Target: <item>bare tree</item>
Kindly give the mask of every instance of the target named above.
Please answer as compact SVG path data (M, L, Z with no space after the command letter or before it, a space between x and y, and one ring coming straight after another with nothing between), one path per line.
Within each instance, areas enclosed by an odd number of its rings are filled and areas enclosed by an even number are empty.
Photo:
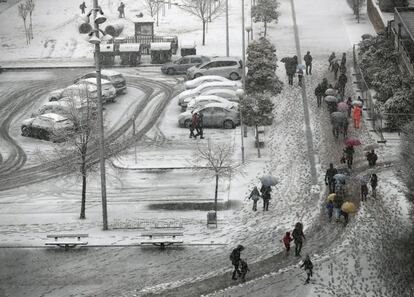
M347 0L347 2L350 7L353 11L354 14L357 19L358 24L360 21L360 12L365 3L365 0Z
M157 15L158 15L159 11L161 7L161 5L160 4L164 2L157 0L144 0L144 4L145 8L152 18L153 17ZM157 27L158 25L158 20L157 22Z
M29 37L27 28L26 24L26 20L28 12L27 8L25 7L27 6L22 3L18 5L18 12L19 16L23 19L25 32L26 41L27 45L30 43L30 37Z
M211 0L182 0L182 4L178 5L181 9L199 18L202 22L202 28L203 32L202 39L202 45L205 45L206 26L207 22L212 20L218 17L224 10L223 1L219 0L215 1L215 5L211 5Z
M195 151L194 156L194 171L200 171L206 173L206 178L212 177L215 178L215 188L214 209L217 214L217 208L218 199L218 191L219 179L225 177L230 177L236 173L242 173L237 169L240 169L241 165L233 160L234 147L228 143L218 144L213 144L209 139L206 146L198 145Z
M27 0L26 3L26 8L29 14L29 23L30 21L28 33L29 34L29 38L33 39L32 19L32 14L34 10L35 7L34 0Z

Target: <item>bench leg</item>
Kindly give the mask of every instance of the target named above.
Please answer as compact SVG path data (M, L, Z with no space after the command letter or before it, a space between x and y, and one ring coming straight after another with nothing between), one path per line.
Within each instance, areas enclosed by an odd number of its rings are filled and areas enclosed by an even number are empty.
M165 249L165 244L163 243L160 244L160 249L163 250Z

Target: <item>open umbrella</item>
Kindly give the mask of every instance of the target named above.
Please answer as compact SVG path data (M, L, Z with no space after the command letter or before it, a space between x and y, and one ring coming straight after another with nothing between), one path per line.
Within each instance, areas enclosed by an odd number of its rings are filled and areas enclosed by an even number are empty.
M342 174L338 174L340 173L336 174L332 177L337 181L343 183L346 181L347 177L346 175Z
M267 186L275 186L279 181L273 176L269 175L265 175L260 178L260 180L262 184L262 185Z
M339 102L337 105L337 107L338 111L345 112L347 112L349 108L346 102Z
M332 121L337 122L342 122L346 120L347 120L347 114L346 114L342 112L333 112L332 111L331 116Z
M328 96L335 96L337 92L335 89L329 88L325 91L325 95Z
M365 145L363 150L365 151L369 151L374 150L379 148L379 144L377 143L370 143L372 144Z
M348 146L356 146L361 145L361 143L359 139L355 138L348 138L345 140L345 144Z
M361 106L359 107L363 106L363 102L359 100L354 100L350 103L354 106Z
M365 174L366 175L360 175L353 178L360 184L363 185L368 183L370 179L370 176Z
M306 69L306 66L302 64L298 64L297 67L297 69L302 69L302 70Z
M336 195L335 193L332 193L328 195L326 201L328 202L329 201L333 201Z
M350 169L349 169L347 164L341 164L339 165L338 165L336 169L337 169L338 174L346 175L349 176L350 174Z
M324 98L325 102L331 103L335 103L339 101L338 100L335 96L329 95Z
M342 204L341 209L343 211L347 213L355 212L356 211L356 207L354 203L350 202L346 202Z

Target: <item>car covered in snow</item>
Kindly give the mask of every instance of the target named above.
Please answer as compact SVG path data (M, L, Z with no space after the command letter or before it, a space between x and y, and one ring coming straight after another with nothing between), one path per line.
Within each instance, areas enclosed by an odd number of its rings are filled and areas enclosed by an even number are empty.
M204 83L209 82L219 81L223 82L224 81L228 81L228 79L224 77L215 75L208 75L204 76L201 76L192 80L185 81L184 84L185 89L193 89Z
M186 90L182 92L178 95L178 103L181 107L181 105L186 98L190 97L194 97L199 95L203 93L208 90L215 89L230 89L235 91L236 90L242 87L240 82L230 81L219 82L215 81L217 82L208 82L204 83L193 89Z
M122 74L116 71L110 70L101 70L101 79L105 80L110 81L116 90L116 94L120 94L125 93L127 88L126 84L126 80ZM83 76L77 78L74 82L75 84L81 81L79 80L92 78L96 80L97 73L95 71L82 75Z
M117 93L115 88L112 83L113 82L103 79L101 79L101 83L102 97L103 103L111 102L115 102L116 93ZM93 98L97 98L97 89L96 78L85 78L87 79L82 79L77 82L76 84L82 86L94 86L94 91L89 95Z
M31 116L32 118L40 115L48 113L52 113L59 114L64 116L68 116L70 115L76 117L79 115L85 115L89 113L95 115L97 110L97 103L93 100L87 100L79 98L80 97L70 98L66 97L61 99L58 101L54 101L48 102L41 106L37 111L33 112Z
M238 104L237 103L233 103L229 101L226 99L213 95L201 95L197 97L196 97L189 101L187 105L187 109L190 110L198 109L210 103L221 103L228 104L229 106L233 105L238 108Z
M22 136L36 138L46 140L61 141L65 140L65 136L70 132L75 130L75 126L73 122L66 117L58 114L51 113L47 113L35 117L24 120L21 125L21 132Z
M203 127L220 128L231 129L235 127L240 124L240 119L238 110L232 105L224 103L210 103L198 109L191 111L186 111L180 114L178 118L178 123L180 127L184 127L189 128L191 121L193 112L201 113L203 116Z
M199 95L196 95L192 97L188 97L184 99L181 103L181 107L182 111L185 111L189 102L194 99L200 96L212 95L217 96L232 102L239 103L240 99L236 92L237 91L235 91L231 89L210 89L203 92Z
M161 68L162 73L171 75L176 74L184 73L185 74L188 69L189 68L194 66L199 65L210 60L210 58L205 56L197 55L189 55L184 57L183 57L173 62L168 62L162 65Z

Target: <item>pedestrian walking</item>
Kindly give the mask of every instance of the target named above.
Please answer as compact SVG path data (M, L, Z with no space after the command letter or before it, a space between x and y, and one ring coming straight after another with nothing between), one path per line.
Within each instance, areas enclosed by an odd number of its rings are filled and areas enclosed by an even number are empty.
M346 226L349 221L349 214L346 212L342 210L340 211L340 215L344 217L344 225Z
M252 210L254 211L257 211L257 203L261 196L259 191L257 187L258 186L255 186L252 191L249 197L250 200L251 198L253 202L253 206Z
M203 114L201 113L197 113L197 120L195 126L195 127L197 134L194 136L200 136L200 139L204 139L203 132L204 127L203 122Z
M343 53L342 55L341 62L341 66L346 66L346 53Z
M119 16L119 18L125 18L125 4L122 2L121 2L118 8Z
M306 257L304 261L300 267L300 268L304 267L304 269L307 274L307 278L305 282L305 284L308 284L310 281L310 279L313 275L313 264L310 259L310 256L308 255L306 255Z
M333 214L333 207L334 209L333 201L331 200L329 200L326 206L328 217L329 222L331 222Z
M293 238L291 236L290 232L286 232L286 233L282 239L283 242L286 250L286 255L288 255L290 250L290 244L292 240L293 242Z
M367 198L368 192L368 188L367 183L361 183L361 201L365 201Z
M370 182L372 193L372 195L375 199L376 197L376 190L378 183L378 178L376 174L374 173L373 173L370 178Z
M85 10L87 7L85 3L86 2L82 2L82 3L79 7L81 11L81 14L85 14Z
M333 60L336 58L335 53L335 52L332 52L328 59L329 65L328 70L331 70L332 72L332 68Z
M285 62L285 67L286 73L288 77L288 81L289 85L293 85L293 78L296 72L296 71L298 64L297 56L293 56L292 58L287 58Z
M352 169L353 161L353 156L355 151L352 145L348 145L344 150L345 157L347 162L347 165L349 169Z
M241 271L241 276L242 282L245 282L245 278L248 271L250 271L250 269L249 269L246 261L241 259L240 261Z
M332 71L334 72L334 76L336 80L337 78L339 67L339 65L337 61L334 61L332 65Z
M339 92L343 97L345 94L345 89L347 81L348 80L346 75L347 74L341 73L338 79L338 88Z
M262 185L261 189L260 190L263 201L263 211L268 211L269 204L271 197L271 192L272 190L270 186L268 186Z
M198 114L196 112L192 112L192 115L190 125L189 127L190 131L190 136L189 136L190 138L194 137L194 140L195 138L196 140L197 136L198 135L194 134L194 131L196 127L198 119Z
M297 71L298 77L298 86L302 87L303 79L303 74L304 76L303 71L300 67Z
M372 150L366 154L366 158L370 167L372 167L376 165L376 162L378 158L377 153L376 155L375 150Z
M360 124L362 112L362 110L357 104L353 109L353 115L354 127L355 129L359 129L360 128Z
M315 89L314 93L317 99L317 106L319 107L321 106L322 98L325 94L324 94L326 90L324 91L323 92L323 87L321 83L320 84L319 83Z
M313 59L310 53L310 51L307 51L307 53L304 57L304 59L306 67L306 75L311 75L312 73L312 61Z
M245 248L241 245L239 245L231 252L230 257L230 259L234 268L233 274L232 275L232 279L235 280L237 279L236 274L239 276L241 276L241 272L239 268L241 257L241 253L244 249Z
M334 198L333 201L333 211L335 214L335 218L336 222L338 222L341 214L341 208L343 203L344 203L342 194L338 193L337 193Z
M294 241L295 247L295 256L300 256L301 251L303 243L303 240L306 239L304 234L303 231L303 227L302 223L298 222L298 224L297 222L294 229L292 232L292 236Z
M337 169L335 167L334 169L333 163L330 163L325 175L325 184L328 185L329 189L329 193L333 193L335 190L335 181L333 177L338 173Z
M346 103L348 106L348 117L351 117L352 107L353 107L352 104L352 98L350 97L349 96L346 102Z

